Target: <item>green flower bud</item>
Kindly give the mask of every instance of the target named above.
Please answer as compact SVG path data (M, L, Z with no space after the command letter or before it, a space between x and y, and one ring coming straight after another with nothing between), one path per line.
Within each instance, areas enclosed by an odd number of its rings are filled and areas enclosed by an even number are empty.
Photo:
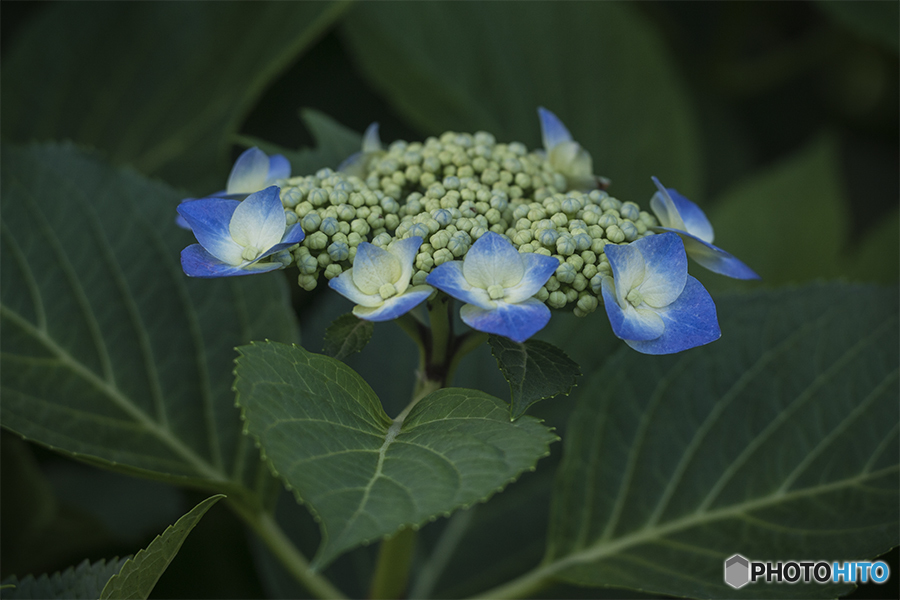
M581 273L577 273L574 279L571 283L573 289L579 292L585 290L588 284L588 279Z
M598 226L605 230L610 227L618 225L619 220L616 216L611 213L605 213L600 216L597 222Z
M573 236L577 251L587 251L592 247L593 241L589 234L585 233L579 233Z
M421 270L417 270L412 277L411 282L413 286L424 285L426 284L426 280L428 272Z
M327 252L323 252L316 257L320 268L325 268L333 262L331 258Z
M535 294L535 298L536 298L542 302L546 302L549 297L550 293L547 288L542 286L540 290Z
M297 215L301 219L311 212L315 210L313 206L308 202L304 201L297 205L294 210Z
M386 248L393 240L392 236L385 232L375 235L372 240L372 244L382 248Z
M322 250L328 245L328 236L319 230L305 237L303 244L312 250Z
M568 288L565 292L567 303L573 303L577 301L579 295L578 291L572 288Z
M598 255L602 253L605 246L608 243L607 240L596 238L594 238L591 247L591 251Z
M307 200L315 207L320 207L324 205L328 202L328 192L321 188L313 188L307 195Z
M313 275L317 272L319 267L317 259L313 256L307 253L306 255L298 257L295 253L295 261L299 269L301 274Z
M431 185L435 183L437 179L434 173L429 172L425 171L427 172L423 172L419 178L419 185L426 188Z
M428 173L434 174L439 172L442 168L441 161L437 157L433 156L428 156L423 159L422 164L423 174Z
M629 201L625 201L619 209L619 212L622 218L632 221L638 220L640 215L640 210L638 206L634 203Z
M312 291L317 285L317 274L301 274L298 278L298 283L301 288L308 291Z
M604 212L609 211L618 211L622 204L618 199L608 196L601 199L600 204L601 210L602 208Z
M290 226L298 222L299 218L293 210L289 209L285 209L285 216L286 226Z
M329 193L329 201L332 205L337 206L342 204L346 204L349 200L349 193L345 191L341 190L334 190Z
M585 293L578 294L578 304L575 306L578 310L587 315L595 311L600 304L597 299L597 297L585 292Z
M342 204L338 206L336 211L338 220L347 221L352 221L356 216L356 211L353 207L348 204Z
M534 253L535 251L533 244L529 243L524 244L520 245L518 249L520 253Z
M349 256L349 246L344 242L333 242L327 247L327 252L331 259L336 262L347 260Z
M556 242L557 253L561 255L566 256L573 254L577 248L574 238L569 234L562 234Z
M286 208L294 209L302 200L303 195L299 189L294 187L286 187L281 189L280 196L282 205Z
M544 286L548 291L553 292L560 288L560 283L554 274L547 281Z
M584 261L582 257L578 255L573 255L566 258L566 263L572 265L576 272L581 271L584 265Z
M350 225L350 231L360 236L366 236L370 231L370 227L369 223L365 220L361 219L354 219Z
M614 243L620 243L625 241L626 237L622 230L618 226L614 225L607 228L605 233L608 240Z
M556 269L555 276L560 283L572 283L575 279L577 272L574 266L568 263L563 263Z
M589 264L594 265L597 261L597 256L592 250L588 250L581 253L581 257L585 264Z
M626 241L631 242L637 239L639 235L637 227L632 222L628 221L623 221L619 226L620 230L622 231Z
M488 229L480 225L476 225L472 227L471 232L469 232L473 239L477 240L481 237L486 233Z
M586 264L583 268L582 273L584 277L588 280L590 280L597 274L598 270L595 264Z
M468 250L471 244L469 235L464 232L459 232L458 234L454 234L450 239L446 248L452 253L454 257L458 258L464 255Z
M440 230L431 236L429 241L434 248L438 249L447 247L451 238L451 234L445 230Z
M445 248L436 250L433 255L434 265L437 266L446 262L454 260L454 257L451 251Z
M400 222L400 218L395 214L386 214L384 220L384 227L389 230L392 230L396 229Z
M317 231L321 223L322 219L318 213L314 212L311 212L303 217L300 221L302 229L308 234Z
M535 248L534 253L541 254L547 256L553 256L552 252L548 249L543 247L538 247L540 248Z
M322 220L319 226L319 231L323 233L328 236L332 236L340 230L338 220L332 217L327 217Z
M529 243L533 240L533 236L531 231L525 230L523 231L516 231L512 238L513 243L518 246Z
M416 255L415 264L416 268L422 271L430 271L434 266L434 259L432 255L428 253L421 252Z
M338 264L334 263L329 265L325 269L324 274L327 279L331 279L340 275L342 271L342 267Z
M554 308L562 308L566 305L567 301L566 294L560 291L554 291L550 293L548 298L546 302L549 307Z

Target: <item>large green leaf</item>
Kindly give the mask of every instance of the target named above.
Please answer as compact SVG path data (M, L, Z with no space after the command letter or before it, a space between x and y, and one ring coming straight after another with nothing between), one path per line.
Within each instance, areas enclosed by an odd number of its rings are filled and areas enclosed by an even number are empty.
M527 416L510 423L507 406L498 399L476 390L456 388L438 390L422 399L404 419L390 420L371 388L346 365L331 358L307 352L300 347L270 342L241 347L236 372L236 389L248 430L257 440L267 460L321 521L323 540L313 565L324 566L346 549L393 533L403 526L418 526L430 519L483 500L517 478L525 469L532 469L556 437L536 419Z
M3 134L7 140L68 139L102 149L117 162L132 164L145 173L160 174L169 181L208 192L196 179L222 169L228 142L267 85L336 20L346 7L346 3L124 3L64 3L47 8L13 45L2 72Z
M186 538L207 511L224 496L218 495L204 500L153 540L148 547L139 551L134 557L127 560L119 571L110 578L99 597L101 600L110 599L147 599L160 577L177 554Z
M295 337L295 325L287 304L283 279L277 274L220 280L189 280L180 269L179 250L192 242L192 235L176 227L172 216L180 194L163 184L149 181L134 172L115 170L93 156L66 145L3 149L0 273L0 340L3 402L0 406L2 425L27 438L79 458L131 473L217 489L252 481L260 464L251 443L241 433L241 424L230 387L234 347L255 338L290 339Z
M488 130L502 141L518 140L536 148L541 143L536 109L540 104L558 114L577 140L593 154L595 173L612 178L614 195L644 203L652 194L651 174L691 195L700 192L701 168L698 139L686 92L660 39L632 7L621 3L523 2L455 2L393 3L358 4L344 22L343 32L356 59L370 79L402 114L429 135L449 130L465 131Z
M51 575L43 574L36 578L31 574L19 580L15 575L3 581L3 586L10 585L15 587L1 589L0 596L3 600L22 599L49 600L96 600L111 577L120 571L127 558L102 560L93 563L85 560L76 567L70 567L64 571Z
M727 192L716 204L709 217L716 231L715 243L740 258L753 268L767 285L807 281L840 274L846 247L849 224L835 137L825 136L814 141L796 155L741 182ZM715 287L722 286L724 278L701 273L699 278Z
M880 44L896 53L900 53L900 35L897 24L900 19L900 5L896 2L890 2L867 0L859 0L852 2L838 2L827 0L820 0L815 3L817 7L836 21L866 39Z
M850 586L789 585L775 586L751 585L736 591L722 583L723 560L736 552L755 560L852 560L875 556L898 543L898 369L898 290L832 283L735 297L719 303L724 338L714 344L669 357L643 356L624 348L584 384L565 436L564 458L554 499L548 552L538 574L583 585L614 586L688 597L837 596Z

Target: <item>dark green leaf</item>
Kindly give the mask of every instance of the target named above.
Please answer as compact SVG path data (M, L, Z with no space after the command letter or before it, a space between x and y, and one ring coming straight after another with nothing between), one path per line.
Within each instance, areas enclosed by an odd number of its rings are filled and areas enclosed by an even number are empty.
M839 274L847 238L848 220L835 138L829 136L819 138L800 153L753 177L740 183L717 202L709 217L716 231L715 243L744 261L759 274L766 285L806 281ZM713 287L722 285L722 277L704 274L698 275L704 283L709 281Z
M833 283L734 297L718 303L724 337L713 344L668 357L643 356L624 348L585 383L565 437L564 457L551 515L550 544L541 573L581 585L613 586L688 597L836 596L849 590L847 585L748 586L736 591L722 582L723 560L736 552L755 560L849 560L870 558L898 544L898 498L898 420L898 290Z
M327 355L338 360L342 360L348 356L361 351L370 341L374 328L374 323L356 317L352 314L345 314L335 320L326 331L324 341L323 352Z
M888 284L895 284L900 278L900 212L896 208L879 221L875 226L866 232L856 249L849 256L842 273L846 277L852 280Z
M823 12L838 22L867 40L878 43L895 52L900 53L900 32L897 25L900 20L900 4L893 2L876 1L868 0L848 2L841 2L826 0L819 0L816 4Z
M502 373L509 383L511 396L510 414L512 420L519 418L535 402L561 394L568 395L576 383L576 379L581 373L580 367L561 350L552 344L536 340L528 340L524 343L517 343L501 336L491 335L489 339L493 354Z
M282 72L343 13L347 3L124 3L64 3L48 7L17 40L4 64L2 76L3 102L2 126L5 138L19 142L31 139L69 139L105 150L117 162L134 164L139 170L203 192L196 179L221 170L228 151L227 143L266 86Z
M111 599L147 599L160 577L177 554L187 536L204 515L224 495L217 495L204 500L153 540L147 548L141 550L132 558L126 561L119 572L112 576L106 584L99 597L102 600Z
M251 442L244 436L230 386L234 347L255 338L292 339L296 331L280 274L217 280L189 280L180 269L179 251L193 241L191 234L176 227L173 218L178 192L129 171L119 171L70 146L42 146L23 149L3 148L2 205L2 251L0 255L0 305L3 390L2 425L27 438L76 457L130 473L218 489L253 482L260 464Z
M62 572L58 572L50 576L43 574L36 578L30 574L21 580L13 576L4 580L3 584L16 586L12 588L3 588L0 592L1 599L67 600L96 600L111 577L118 573L127 559L121 559L101 560L92 564L86 559L76 567L70 567Z
M403 526L416 526L451 511L489 498L546 455L554 434L530 416L510 423L505 403L480 391L455 388L438 390L422 399L402 421L391 421L372 390L355 372L341 362L291 346L271 342L240 347L235 386L249 433L256 438L269 462L321 521L323 541L313 564L323 567L345 550L393 533Z
M612 193L623 199L644 202L654 191L649 176L655 175L689 195L698 193L701 182L701 161L695 124L684 87L660 39L633 7L622 3L522 2L432 2L424 3L361 3L346 17L343 31L359 65L399 112L429 135L449 130L464 131L487 130L501 141L519 140L531 147L539 147L540 133L536 109L541 104L558 115L581 144L592 154L595 172L613 179Z
M354 153L360 151L362 135L342 125L325 114L313 109L303 109L300 114L302 119L311 132L316 142L315 149L306 148L298 150L290 150L250 136L236 136L236 141L246 147L256 146L268 154L282 154L291 162L293 176L311 175L322 168L336 169L342 161Z

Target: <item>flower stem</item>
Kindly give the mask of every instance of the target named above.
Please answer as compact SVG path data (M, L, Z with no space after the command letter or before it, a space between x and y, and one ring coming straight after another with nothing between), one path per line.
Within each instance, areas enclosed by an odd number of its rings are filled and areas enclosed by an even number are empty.
M264 510L253 509L239 500L228 499L229 505L235 513L243 519L263 541L276 557L295 579L317 598L334 598L343 599L347 597L329 581L325 578L311 569L306 558L294 545L275 520L272 514Z
M372 581L369 597L375 599L388 599L401 598L406 590L408 584L409 572L416 540L416 531L411 528L404 528L383 541L379 549L379 554L375 574Z

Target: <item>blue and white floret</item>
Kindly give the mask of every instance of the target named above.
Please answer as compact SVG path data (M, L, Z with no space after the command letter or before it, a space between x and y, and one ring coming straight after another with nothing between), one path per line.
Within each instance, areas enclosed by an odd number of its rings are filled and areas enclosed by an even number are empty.
M717 320L715 304L707 291L696 279L687 274L687 259L682 241L677 234L668 232L643 238L626 245L608 245L605 250L613 274L602 279L602 293L605 307L614 334L635 350L648 354L669 354L706 344L719 338L721 334Z
M673 188L665 188L656 177L651 178L659 190L650 200L650 205L661 225L652 229L659 232L668 231L681 235L688 256L711 271L737 279L760 279L758 275L744 263L729 253L713 245L714 234L712 226L704 213L697 205L680 194Z
M178 207L179 214L186 221L199 243L190 245L181 252L181 261L183 269L188 276L206 278L245 275L270 271L284 267L291 262L287 249L305 239L304 233L298 223L287 227L284 209L280 200L278 187L272 186L252 194L242 201L224 198L205 198L182 203Z
M550 311L544 303L533 297L549 279L560 265L556 258L535 253L519 253L505 236L488 231L474 243L462 261L452 261L441 264L428 275L425 282L466 303L459 312L464 323L477 330L507 337L519 343L523 342L545 326L550 318Z
M368 242L359 243L352 267L329 281L330 287L356 304L352 311L358 318L375 322L391 320L403 315L428 298L434 292L433 288L427 285L410 286L415 256L423 241L421 237L415 236L393 242L386 250Z

